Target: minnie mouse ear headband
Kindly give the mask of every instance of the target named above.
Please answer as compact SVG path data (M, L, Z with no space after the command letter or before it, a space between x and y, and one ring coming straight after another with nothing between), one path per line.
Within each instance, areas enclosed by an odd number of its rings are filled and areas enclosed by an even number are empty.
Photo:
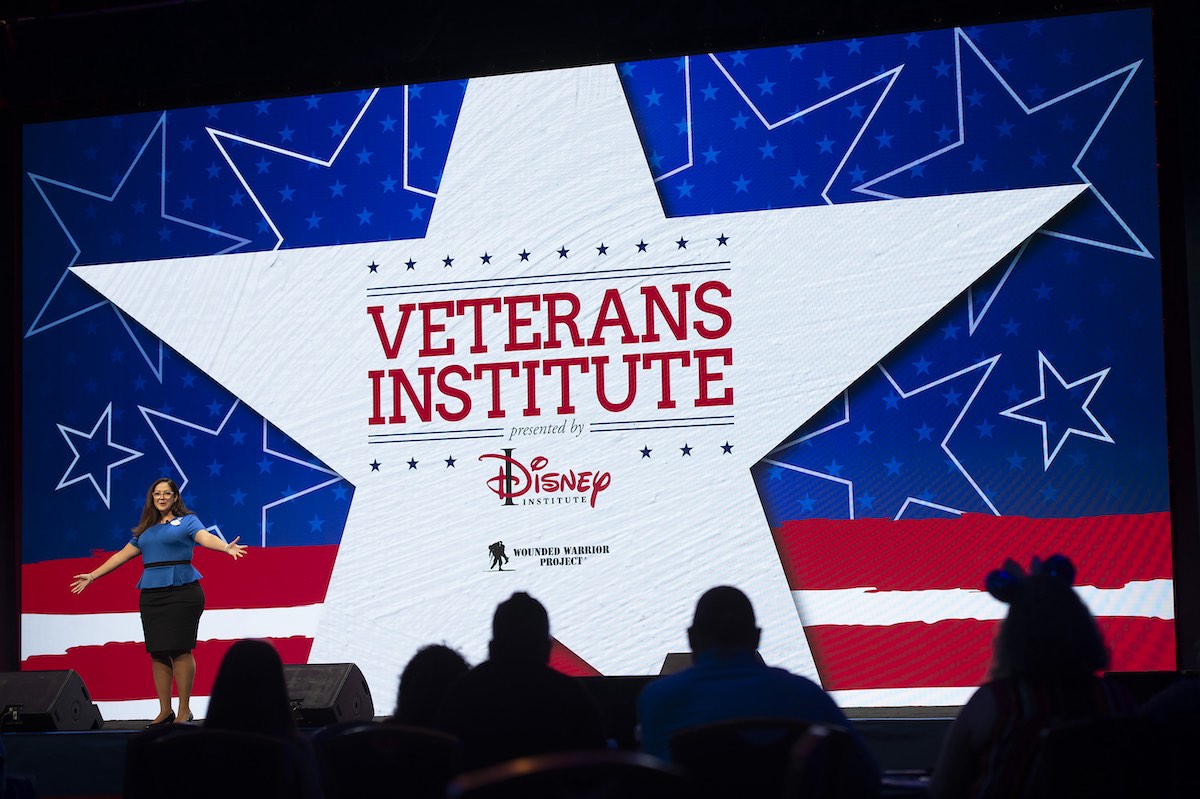
M1028 575L1015 561L1008 558L1001 569L994 570L987 575L985 587L992 596L1005 603L1011 603L1017 595L1020 587L1027 578L1037 575L1049 576L1071 586L1076 573L1073 565L1064 555L1056 554L1043 561L1036 556L1032 558Z

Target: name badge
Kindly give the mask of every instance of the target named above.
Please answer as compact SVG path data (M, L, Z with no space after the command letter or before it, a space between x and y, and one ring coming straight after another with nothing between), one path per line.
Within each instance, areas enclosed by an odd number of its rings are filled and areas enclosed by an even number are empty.
M181 524L181 520L177 518L170 521L169 524L173 526L178 526Z

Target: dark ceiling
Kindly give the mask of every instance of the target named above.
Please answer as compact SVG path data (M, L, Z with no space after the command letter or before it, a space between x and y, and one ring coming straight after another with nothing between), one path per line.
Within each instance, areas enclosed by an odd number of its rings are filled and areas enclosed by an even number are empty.
M236 100L241 98L433 80L543 68L618 61L709 50L725 50L863 34L894 32L1108 9L1145 3L963 0L837 0L822 2L675 0L494 3L324 2L269 0L172 0L161 2L85 0L11 0L0 14L0 104L24 121Z

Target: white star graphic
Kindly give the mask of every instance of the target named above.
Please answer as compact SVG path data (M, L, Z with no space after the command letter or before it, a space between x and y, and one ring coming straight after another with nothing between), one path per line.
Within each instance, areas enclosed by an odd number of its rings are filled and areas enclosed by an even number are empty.
M276 237L275 249L282 248L285 238L255 192L250 182L242 173L228 151L225 142L231 141L325 168L332 167L346 148L379 93L380 88L371 89L354 120L342 133L338 142L328 157L320 158L209 126L206 131ZM410 123L409 93L406 89L403 93L403 114L402 187L407 191L436 199L437 193L411 185L409 177L410 156L409 151ZM388 183L397 183L388 176Z
M771 131L801 119L811 113L851 95L877 82L887 83L858 128L851 142L846 148L841 160L834 169L821 194L827 204L833 204L827 193L842 172L848 160L888 96L901 72L902 67L897 66L811 105L788 114L778 119L769 120L758 106L715 54L707 55L754 115L765 130ZM685 163L657 177L655 182L661 182L694 166L694 134L691 83L691 57L683 57L684 88L687 141L687 158Z
M235 401L223 418L215 427L207 427L185 419L139 405L140 412L180 477L179 489L181 494L186 488L190 479L160 432L155 420L165 420L211 436L219 436L241 402ZM262 423L262 452L314 470L330 477L319 483L300 490L288 493L276 500L264 504L261 508L260 545L267 546L268 513L271 509L341 481L341 477L327 469L273 449L268 444L268 422L264 419Z
M957 140L939 149L855 187L854 191L871 196L890 199L896 196L871 188L877 184L965 144L965 135L962 75L962 47L964 43L986 68L1022 111L1029 116L1109 81L1120 79L1121 83L1105 111L1099 118L1072 164L1073 171L1088 185L1088 189L1111 215L1135 246L1126 247L1073 235L1046 230L1039 231L1045 235L1146 258L1153 258L1152 254L1108 201L1089 180L1080 165L1100 130L1108 119L1141 65L1141 61L1135 62L1090 81L1034 106L1028 105L972 40L962 29L955 28L955 62L958 117Z
M76 273L356 487L310 659L359 664L379 701L389 701L397 667L425 643L448 640L475 662L486 657L488 623L496 604L521 589L546 603L556 639L604 674L656 674L666 653L680 649L696 598L712 585L736 583L751 597L764 632L763 655L771 663L817 676L749 469L789 432L829 402L1081 192L1076 186L672 219L665 218L614 66L484 78L469 84L426 239L79 268ZM676 336L659 320L657 340L608 331L601 342L521 351L538 326L520 324L533 301L514 301L515 349L505 315L446 318L435 303L458 299L482 304L502 296L575 296L584 337L603 300L642 312L644 289L685 297L707 283L724 287L705 296L729 317L722 333L718 314L694 307ZM609 472L612 481L594 506L505 506L488 487L502 446L527 460L541 455L557 470ZM589 361L567 390L551 371L494 384L460 375L496 362L575 358ZM541 565L537 556L517 556L502 577L485 569L486 546L502 537L511 552L602 544L609 552L570 566ZM648 425L686 426L694 457L660 461L640 455ZM633 370L639 389L624 411L607 410L595 392L596 359L608 358L610 404L626 389L625 356L661 360ZM456 422L446 416L463 403L436 392L420 422L421 367L467 390L472 409ZM383 417L393 417L391 381L370 373L402 373L414 382L417 402L396 386L405 422L375 424L374 386L385 386ZM437 262L459 258L438 282L399 283L407 260ZM695 360L710 350L707 379L678 359L668 371L661 359L679 349ZM444 457L445 438L455 438L456 469L421 468ZM739 445L714 463L702 458L730 436L733 424ZM414 313L406 335L398 332L402 304L422 302L427 310ZM534 426L562 423L571 434L533 433ZM534 386L541 414L526 415L529 384ZM503 252L487 265L458 255ZM454 355L431 354L450 339L458 342ZM379 263L379 274L345 265Z
M1000 412L1000 415L1030 423L1040 427L1043 450L1043 467L1046 472L1069 437L1075 435L1111 444L1116 442L1090 410L1089 406L1110 370L1106 368L1071 382L1066 382L1043 353L1039 351L1038 355L1039 369L1039 392L1038 396ZM1049 371L1062 389L1066 391L1091 382L1092 386L1081 406L1082 411L1094 426L1094 430L1085 430L1073 427L1069 427L1063 432L1052 450L1050 449L1048 421L1017 412L1044 401L1047 397L1046 386L1046 371Z
M882 365L876 366L903 400L955 380L972 371L983 370L969 397L941 440L940 446L957 470L994 515L1001 515L990 499L952 451L949 442L988 378L1000 356L994 356L910 390L903 389ZM848 518L855 519L854 482L850 479L768 458L766 462L774 466L826 480L847 487ZM781 452L819 436L850 422L848 394L843 394L843 417L818 430L801 436L778 447L774 452ZM903 502L893 518L900 520L911 506L916 505L957 516L967 511L909 495Z
M141 457L145 454L115 443L112 438L112 403L110 402L103 411L90 431L86 432L74 429L62 424L57 425L74 456L55 489L56 491L85 480L91 483L106 506L110 508L111 480L112 471L124 464ZM105 426L104 444L111 449L124 453L127 456L106 464L103 489L99 484L91 471L70 477L81 457L72 437L90 440L94 439L102 424Z
M160 160L160 176L165 176L167 153L166 140L167 115L163 112L111 193L107 195L42 175L28 173L39 195L75 251L24 335L28 338L109 304L102 301L75 310L57 318L46 319L51 305L65 281L69 279L70 270L82 253L81 248L45 192L44 186L51 185L112 203L122 190L143 157L156 152L151 147L156 137L160 140L157 152ZM246 239L169 214L166 209L166 178L160 177L159 214L162 219L190 227L233 242L219 253L230 252L248 243ZM157 342L157 353L149 354L123 314L114 306L118 318L156 378L161 382L163 359L161 342Z
M996 355L962 369L909 391L905 391L881 365L879 369L897 392L905 399L956 379L972 371L983 370L970 395L939 444L962 477L966 480L994 515L1001 515L991 500L951 450L949 443L1001 356ZM910 496L904 502L893 518L900 519L911 505L918 505L955 515L960 515L966 511Z

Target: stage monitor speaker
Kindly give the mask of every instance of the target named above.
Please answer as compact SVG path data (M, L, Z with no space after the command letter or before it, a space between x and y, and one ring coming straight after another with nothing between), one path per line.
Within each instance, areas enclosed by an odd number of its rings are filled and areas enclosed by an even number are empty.
M1105 675L1107 679L1120 683L1129 690L1135 700L1139 705L1144 703L1182 677L1180 672L1172 671L1120 672L1114 671L1108 671Z
M660 670L660 676L672 674L685 669L692 665L692 653L688 652L686 653L668 653L665 657Z
M103 723L100 711L93 702L81 677L75 670L0 672L0 730L6 732L79 731L99 729Z
M290 703L298 725L306 727L319 727L346 721L368 721L374 719L374 709L369 687L359 668L353 663L330 664L296 664L283 666Z

